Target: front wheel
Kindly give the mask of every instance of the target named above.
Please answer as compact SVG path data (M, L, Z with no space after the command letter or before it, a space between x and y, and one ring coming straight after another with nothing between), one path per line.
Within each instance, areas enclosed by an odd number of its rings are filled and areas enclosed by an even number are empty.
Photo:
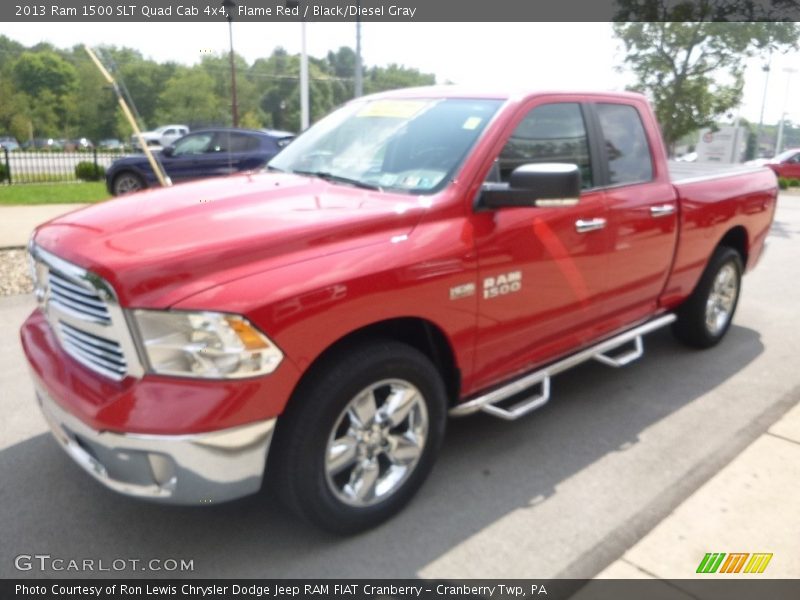
M143 179L135 173L128 171L123 171L114 178L112 186L112 191L115 196L136 192L146 187Z
M690 346L698 348L707 348L716 345L728 331L737 305L740 292L743 267L739 253L729 247L719 247L715 251L694 292L677 311L678 320L673 324L673 332L679 340Z
M279 423L270 463L273 479L286 504L297 513L321 528L340 533L352 533L374 526L395 514L408 502L425 480L432 467L444 434L446 417L446 397L443 383L436 369L426 357L414 348L391 340L356 347L341 357L327 362L301 385Z

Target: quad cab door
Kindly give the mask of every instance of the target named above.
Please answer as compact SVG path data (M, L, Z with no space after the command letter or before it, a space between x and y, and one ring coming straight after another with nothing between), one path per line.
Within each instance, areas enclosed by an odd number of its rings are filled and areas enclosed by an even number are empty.
M650 316L657 310L658 300L670 273L677 241L678 205L677 195L666 170L666 159L653 116L644 100L632 99L628 102L599 101L589 106L596 116L597 136L603 140L605 192L607 211L607 233L611 247L608 265L607 286L603 307L604 318L603 331L612 331Z
M569 163L579 165L582 177L582 192L577 205L566 207L507 207L489 210L477 209L471 217L479 263L478 296L478 329L474 383L477 388L487 387L531 366L582 344L590 337L593 327L602 317L602 293L608 288L607 275L610 246L607 228L607 206L597 178L598 149L589 142L586 107L576 100L555 101L551 95L546 102L533 100L521 110L516 124L508 136L486 181L508 182L511 172L518 166L531 163Z

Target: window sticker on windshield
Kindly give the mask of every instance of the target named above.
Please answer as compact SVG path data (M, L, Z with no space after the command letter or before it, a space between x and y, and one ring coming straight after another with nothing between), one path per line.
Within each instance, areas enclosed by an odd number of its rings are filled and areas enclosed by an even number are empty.
M482 121L482 117L473 116L468 118L467 118L462 127L464 129L469 130L473 130L477 128Z
M357 117L373 117L396 118L402 118L407 119L412 117L429 105L430 101L410 100L377 100L369 103L357 113Z

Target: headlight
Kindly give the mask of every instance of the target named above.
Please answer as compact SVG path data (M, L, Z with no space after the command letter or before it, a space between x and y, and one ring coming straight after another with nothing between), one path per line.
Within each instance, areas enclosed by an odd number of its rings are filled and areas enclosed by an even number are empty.
M159 374L211 378L239 378L266 374L276 370L284 355L269 339L242 316L210 312L174 312L168 311L134 310L133 314L137 324L141 340L151 371Z

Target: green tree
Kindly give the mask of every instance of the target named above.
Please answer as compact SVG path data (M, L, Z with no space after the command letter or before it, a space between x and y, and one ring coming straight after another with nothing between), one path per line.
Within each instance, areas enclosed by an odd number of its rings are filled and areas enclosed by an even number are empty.
M116 119L117 103L113 91L86 53L82 46L75 46L67 57L75 69L77 76L77 84L74 90L65 96L64 101L68 108L65 128L69 137L87 137L92 140L96 141L116 134Z
M46 89L59 98L71 92L77 87L77 73L73 66L57 54L51 51L35 52L28 51L21 54L11 67L12 78L17 88L33 98Z
M389 90L402 88L435 84L435 75L420 72L418 69L408 68L395 64L391 64L386 67L372 67L368 69L364 79L364 87L365 93L372 93Z
M264 119L259 107L260 96L256 85L251 78L247 77L249 66L245 59L238 55L234 55L237 75L237 102L240 119L240 126L244 127L243 118L247 114L248 127L260 127ZM232 102L230 59L228 54L204 56L199 67L209 75L214 82L214 92L222 100L222 104L227 107L228 120L224 123L231 126L232 122L231 100Z
M10 67L11 79L17 91L27 99L25 113L31 122L35 135L52 136L63 136L72 105L68 99L77 89L78 79L76 70L69 62L53 51L48 46L39 51L26 51L19 56Z
M673 13L648 13L643 9L638 14L638 18L655 17L678 19L685 16L700 19L694 22L635 22L614 24L614 32L623 42L626 52L624 62L637 78L633 89L647 94L651 98L667 144L670 149L683 135L701 127L710 126L716 118L737 106L741 102L745 61L748 57L770 50L788 50L797 43L800 30L795 23L740 22L736 23L703 21L714 16L717 3L712 0L700 0L699 2L679 4ZM645 2L643 7L662 6L663 2Z
M159 123L184 123L193 128L205 126L219 125L228 121L226 106L221 98L216 95L213 80L208 74L199 68L193 69L182 69L169 80L159 98L159 102L156 117Z
M0 72L10 63L14 61L26 49L23 45L3 35L0 35Z
M175 62L169 62L160 64L153 61L144 59L138 51L129 48L103 47L100 51L101 58L127 92L128 97L141 120L140 125L146 129L160 125L157 121L156 116L160 94L164 89L171 77L178 71L179 67ZM116 127L117 132L123 136L129 129L128 124L121 127Z

